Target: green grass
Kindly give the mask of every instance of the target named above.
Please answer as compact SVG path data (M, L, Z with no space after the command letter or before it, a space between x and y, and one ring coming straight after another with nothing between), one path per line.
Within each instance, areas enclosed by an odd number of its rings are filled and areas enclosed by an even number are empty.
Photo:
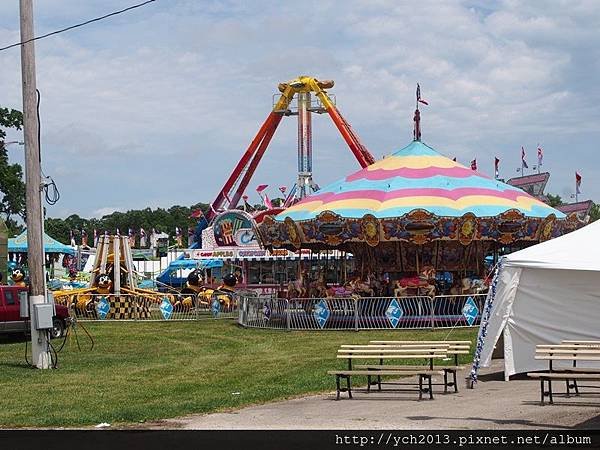
M113 322L84 324L96 341L93 351L89 351L89 342L80 328L78 335L83 351L78 350L74 339L69 339L59 357L59 370L44 371L29 368L24 362L24 343L0 344L1 397L0 427L81 426L100 423L123 424L238 408L247 405L283 399L300 395L334 390L334 378L326 374L326 370L345 367L345 362L335 357L338 346L343 343L367 343L372 339L445 339L449 330L428 331L294 332L244 329L229 320L205 320L192 322ZM476 329L455 329L450 339L476 339ZM462 362L471 361L466 354Z

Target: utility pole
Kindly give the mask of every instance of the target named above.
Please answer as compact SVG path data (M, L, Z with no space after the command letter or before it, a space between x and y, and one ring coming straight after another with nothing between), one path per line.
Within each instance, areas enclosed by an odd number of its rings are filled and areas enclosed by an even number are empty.
M21 44L22 91L23 95L23 120L25 151L26 179L26 200L29 282L29 300L32 344L32 364L41 369L50 369L50 351L47 330L38 331L35 326L34 305L46 302L45 294L44 263L42 227L40 150L38 136L36 89L35 55L34 41ZM33 9L32 0L20 0L20 28L21 42L25 42L34 38L33 24Z

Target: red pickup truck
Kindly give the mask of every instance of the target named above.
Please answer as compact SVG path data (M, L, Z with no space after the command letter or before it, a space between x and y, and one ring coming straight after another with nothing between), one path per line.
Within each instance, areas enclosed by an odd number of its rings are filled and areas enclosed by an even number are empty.
M30 332L30 324L29 319L20 317L20 303L19 292L27 291L27 287L0 285L0 334L8 334L13 333L18 334ZM65 335L67 329L71 322L68 308L62 305L55 305L56 314L53 319L53 328L51 331L52 338L57 338Z

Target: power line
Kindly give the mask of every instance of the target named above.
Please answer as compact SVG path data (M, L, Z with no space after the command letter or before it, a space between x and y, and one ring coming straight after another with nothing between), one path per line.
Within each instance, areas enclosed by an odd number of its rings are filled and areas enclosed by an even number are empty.
M71 26L58 30L39 36L33 38L22 42L17 43L4 47L0 48L0 52L14 47L20 46L27 43L38 40L67 31L98 21L144 6L157 0L148 0L141 3L128 7L124 9L112 12L103 16L99 17Z

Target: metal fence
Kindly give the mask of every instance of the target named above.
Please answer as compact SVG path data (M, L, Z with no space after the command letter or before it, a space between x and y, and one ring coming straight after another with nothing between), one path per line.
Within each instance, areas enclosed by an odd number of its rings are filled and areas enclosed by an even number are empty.
M240 298L238 323L245 327L293 330L356 330L389 329L427 329L478 326L487 294L474 294L472 295L420 296L401 297L337 298L313 298L279 299L260 297L248 297L244 296Z
M69 307L72 314L80 321L172 321L223 318L237 319L239 312L239 296L226 296L220 292L203 298L180 295L149 296L128 294L114 295L103 295L79 293L55 299L55 302ZM244 298L253 298L245 294Z

